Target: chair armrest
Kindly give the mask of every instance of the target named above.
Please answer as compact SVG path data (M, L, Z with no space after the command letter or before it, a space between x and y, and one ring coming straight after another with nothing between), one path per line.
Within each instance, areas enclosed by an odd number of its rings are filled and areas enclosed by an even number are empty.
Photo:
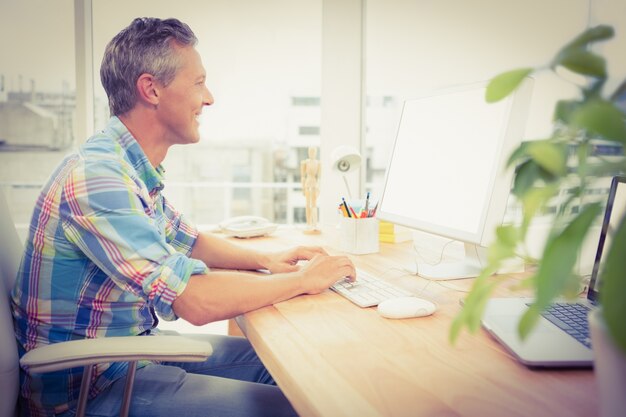
M120 362L143 360L161 360L185 362L197 362L206 360L212 353L212 347L210 343L179 336L130 336L126 337L107 337L92 339L86 339L55 343L39 347L28 352L20 358L20 364L30 372L42 373L99 363Z

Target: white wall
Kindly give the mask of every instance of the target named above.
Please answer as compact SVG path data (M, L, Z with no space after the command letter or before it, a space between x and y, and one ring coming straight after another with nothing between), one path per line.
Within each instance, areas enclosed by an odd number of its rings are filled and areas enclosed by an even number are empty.
M548 62L560 47L587 26L589 5L587 0L475 0L471 1L455 0L368 0L367 5L366 55L367 95L394 95L403 98L419 97L429 90L490 79L496 74L514 68L541 65ZM551 76L537 78L526 137L538 139L549 132L553 105L558 98L576 91ZM392 133L395 128L393 124L389 128Z

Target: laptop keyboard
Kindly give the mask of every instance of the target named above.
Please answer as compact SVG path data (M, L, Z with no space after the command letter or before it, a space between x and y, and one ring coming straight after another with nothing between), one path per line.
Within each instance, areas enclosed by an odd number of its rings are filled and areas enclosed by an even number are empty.
M412 295L411 293L390 283L359 270L357 270L357 281L351 282L346 279L342 279L331 286L331 289L354 303L360 307L368 307L375 306L387 299L402 297Z
M555 303L542 313L542 316L566 332L588 348L591 348L591 342L588 324L588 315L590 308L582 304L562 303Z

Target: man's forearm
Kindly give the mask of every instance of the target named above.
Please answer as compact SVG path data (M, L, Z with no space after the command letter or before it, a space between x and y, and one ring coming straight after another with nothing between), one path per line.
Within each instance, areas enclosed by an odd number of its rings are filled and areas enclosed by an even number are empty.
M192 258L201 260L210 267L228 269L240 269L251 270L264 268L266 263L264 254L260 252L248 249L234 244L225 239L213 235L209 233L200 233L193 248L191 256Z
M176 300L173 305L174 310L178 316L196 325L202 325L210 322L232 318L240 314L282 301L303 293L302 278L298 272L273 275L257 275L245 272L227 271L214 271L206 275L195 275L191 277L186 289Z

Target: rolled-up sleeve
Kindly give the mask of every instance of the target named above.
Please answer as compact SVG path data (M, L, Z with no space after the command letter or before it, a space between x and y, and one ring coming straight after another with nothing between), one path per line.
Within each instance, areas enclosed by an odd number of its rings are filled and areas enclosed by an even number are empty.
M64 185L60 208L64 231L68 240L79 247L88 258L122 289L131 292L151 305L163 319L172 320L177 318L172 308L172 303L184 290L191 275L205 273L209 270L203 262L188 257L198 234L194 227L182 221L181 215L173 220L166 218L158 200L154 201L140 181L132 177L132 172L118 162L104 163L100 161L96 164L84 164L73 171Z
M188 256L190 255L198 235L197 228L191 223L180 212L175 209L165 197L161 196L160 195L161 203L158 204L162 207L164 216L166 220L165 230L167 242L178 251Z

